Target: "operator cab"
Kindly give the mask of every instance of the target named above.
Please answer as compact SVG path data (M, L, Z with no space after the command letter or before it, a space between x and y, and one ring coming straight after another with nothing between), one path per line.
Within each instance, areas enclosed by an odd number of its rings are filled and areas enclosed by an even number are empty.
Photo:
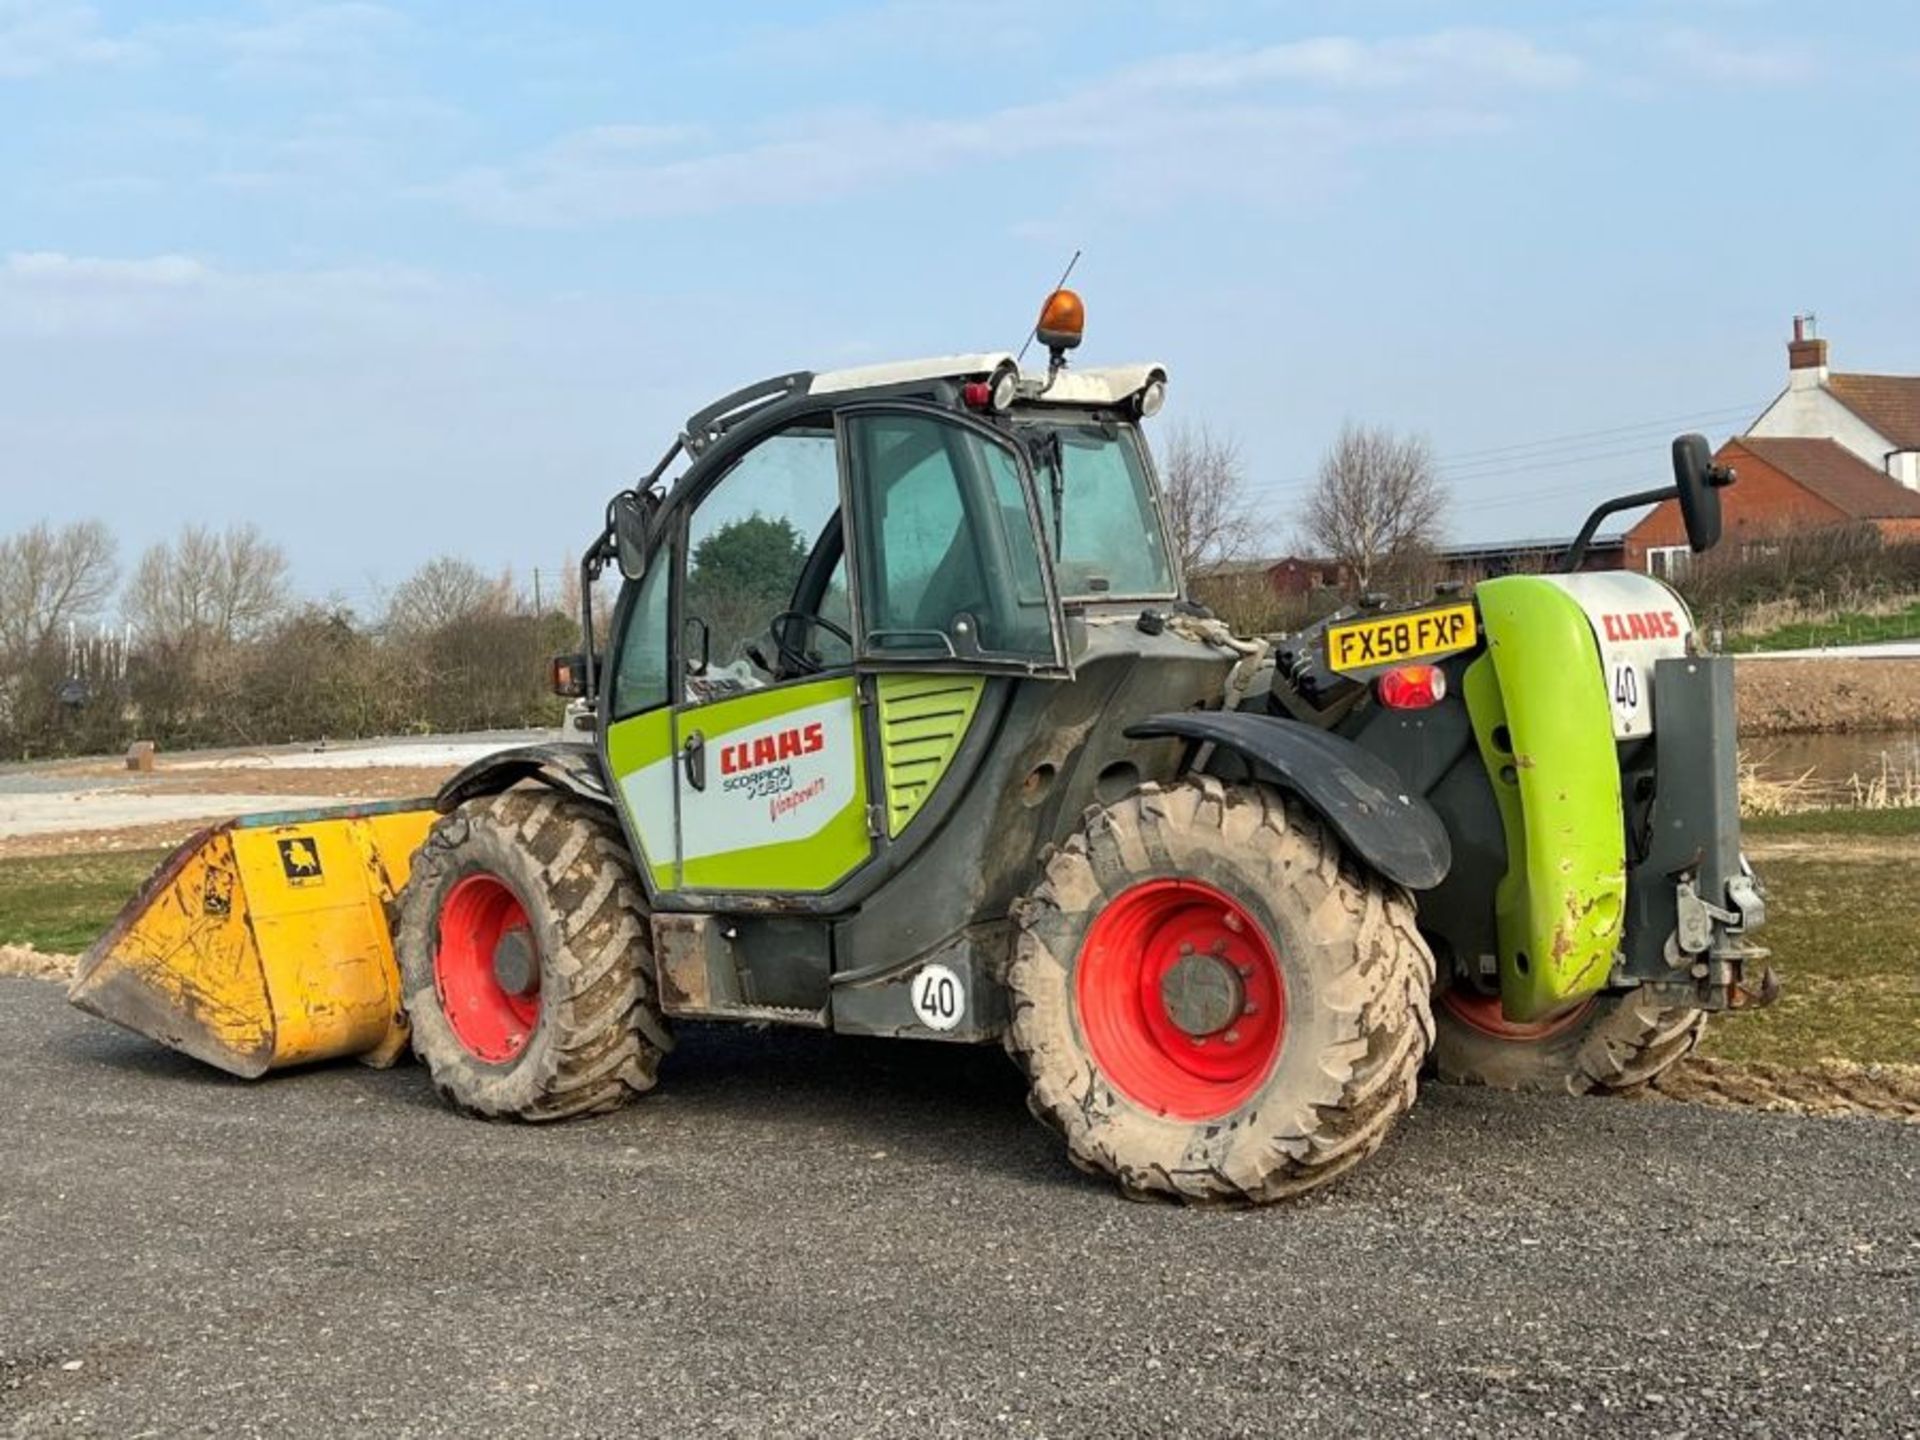
M1063 361L1083 314L1071 292L1058 291L1037 330L1054 355L1046 375L1022 374L1009 354L976 354L779 378L732 396L690 420L679 446L691 463L668 485L659 466L641 494L621 497L649 512L643 538L618 535L618 553L638 590L620 616L613 691L615 719L680 689L693 698L715 698L851 668L859 660L1067 674L1061 608L1166 603L1181 593L1151 463L1136 422L1164 400L1165 371L1156 365L1070 372Z
M1050 355L1044 373L1023 372L1014 354L993 352L775 377L725 397L689 419L680 438L641 485L614 498L604 532L583 563L583 592L610 559L624 575L602 679L590 676L597 655L566 668L595 699L604 770L616 781L651 891L763 889L824 892L867 864L886 843L871 812L887 796L888 825L903 824L917 802L899 801L914 760L886 727L924 677L947 675L950 694L974 696L994 678L1068 678L1087 656L1087 627L1070 616L1131 618L1179 599L1182 587L1140 421L1161 408L1167 373L1157 364L1076 371L1065 363L1085 318L1077 297L1064 289L1051 295L1035 333ZM786 855L805 863L768 883ZM820 845L822 826L845 843Z

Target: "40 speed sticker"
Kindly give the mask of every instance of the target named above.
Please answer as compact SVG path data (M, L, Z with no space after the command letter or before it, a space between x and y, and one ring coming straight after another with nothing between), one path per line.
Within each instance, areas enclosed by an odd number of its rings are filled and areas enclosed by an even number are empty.
M947 965L935 963L923 966L910 981L910 996L916 1016L923 1025L935 1031L949 1031L958 1026L965 1014L966 996L964 985L957 973Z

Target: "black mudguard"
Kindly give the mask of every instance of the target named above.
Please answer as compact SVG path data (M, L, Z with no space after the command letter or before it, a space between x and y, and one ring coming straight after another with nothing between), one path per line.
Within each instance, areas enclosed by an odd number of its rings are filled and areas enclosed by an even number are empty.
M1410 793L1405 782L1384 760L1343 738L1296 721L1250 712L1225 711L1170 714L1149 717L1125 730L1130 739L1177 737L1221 747L1247 760L1258 777L1295 792L1321 816L1359 857L1389 879L1416 891L1434 888L1446 876L1452 860L1451 842L1442 820L1423 797Z
M469 764L443 784L435 799L436 807L445 814L469 799L498 793L529 779L605 806L613 804L598 756L591 743L555 742L503 749Z

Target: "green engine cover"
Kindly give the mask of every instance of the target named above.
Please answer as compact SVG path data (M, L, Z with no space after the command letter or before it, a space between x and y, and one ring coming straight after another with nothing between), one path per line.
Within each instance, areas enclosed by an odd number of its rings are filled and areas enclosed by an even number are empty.
M1622 936L1626 890L1626 859L1620 776L1605 676L1590 620L1573 596L1543 577L1515 576L1486 581L1476 589L1488 650L1465 671L1465 698L1503 819L1509 866L1495 894L1502 1011L1513 1022L1545 1019L1605 987Z

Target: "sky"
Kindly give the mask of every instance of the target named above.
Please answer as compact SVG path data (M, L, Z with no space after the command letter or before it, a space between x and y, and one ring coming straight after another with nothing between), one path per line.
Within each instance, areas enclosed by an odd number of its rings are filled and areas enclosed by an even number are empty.
M1202 424L1239 442L1272 552L1288 549L1306 480L1344 420L1383 424L1427 435L1453 492L1448 528L1459 541L1567 534L1605 494L1660 483L1672 432L1734 433L1783 385L1790 316L1815 311L1839 369L1920 373L1920 4L1737 0L1499 3L1381 0L655 5L264 0L148 5L0 0L0 530L99 516L120 535L125 561L183 524L251 521L287 548L301 592L369 610L418 564L441 552L551 578L578 555L611 492L651 466L693 409L764 374L1017 345L1070 253L1090 318L1079 364L1163 360L1172 374L1166 423Z

